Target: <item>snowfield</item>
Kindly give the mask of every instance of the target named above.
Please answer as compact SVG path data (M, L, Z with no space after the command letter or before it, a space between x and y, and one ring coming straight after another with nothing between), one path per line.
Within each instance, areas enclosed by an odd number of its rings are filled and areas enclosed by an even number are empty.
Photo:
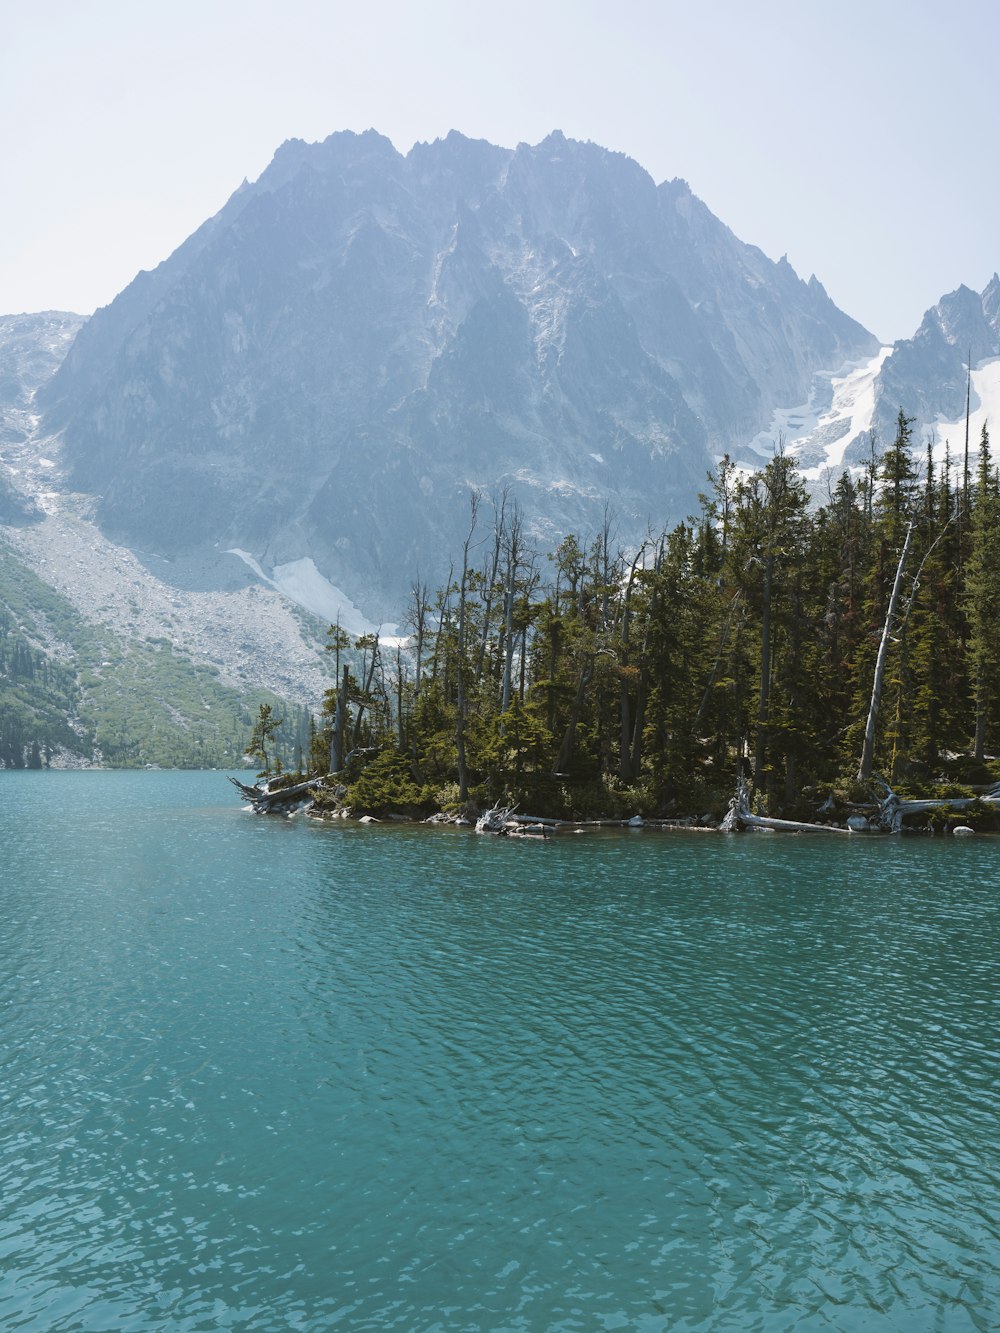
M986 424L991 437L991 451L995 456L1000 446L1000 357L985 359L972 368L969 428L970 456L977 456L982 427ZM929 429L933 443L935 458L943 460L947 444L953 462L962 455L965 444L965 416L956 422L938 418Z
M232 548L225 553L239 557L261 581L279 592L290 601L330 624L338 624L347 632L355 637L374 632L378 627L371 624L343 591L328 581L320 572L311 558L304 558L274 567L270 575L266 574L259 562L249 553L238 548ZM388 635L394 632L396 625L385 626Z
M780 443L796 458L806 480L819 481L829 471L840 472L848 445L871 427L875 404L875 383L883 364L892 351L892 346L883 346L871 360L815 375L810 399L804 404L775 411L769 428L759 433L747 446L759 459L751 465L758 468L773 455L775 447Z
M813 393L807 403L774 412L770 428L759 433L741 452L737 461L741 470L752 471L764 465L780 442L797 461L804 479L818 487L827 480L835 481L843 470L860 471L858 464L844 461L850 446L871 429L875 405L876 380L886 359L894 349L886 345L872 360L815 377ZM1000 358L989 356L972 367L969 430L970 459L976 459L983 424L1000 441ZM929 441L936 463L943 464L947 452L953 468L959 468L965 445L965 414L955 421L939 417L916 428L912 445L918 464ZM882 440L883 449L890 441Z

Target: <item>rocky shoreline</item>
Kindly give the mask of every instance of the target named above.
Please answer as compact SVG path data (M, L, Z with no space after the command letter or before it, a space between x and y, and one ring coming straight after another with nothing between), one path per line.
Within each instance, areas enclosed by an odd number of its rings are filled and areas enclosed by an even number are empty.
M877 805L855 808L843 818L811 822L776 819L756 815L748 807L745 788L739 787L724 818L720 822L710 815L649 818L636 814L628 818L566 819L534 814L521 814L511 807L496 807L481 811L470 808L463 812L439 811L428 816L413 810L385 809L378 814L357 810L348 803L348 788L338 783L331 787L325 779L287 780L273 786L247 785L229 777L255 814L281 817L304 816L324 823L353 822L366 825L421 825L468 828L487 835L540 838L602 829L739 833L784 833L826 835L891 834L946 834L961 838L980 832L996 832L1000 816L1000 787L978 797L938 800L903 800L887 787L884 799ZM908 816L920 819L918 826L903 823Z

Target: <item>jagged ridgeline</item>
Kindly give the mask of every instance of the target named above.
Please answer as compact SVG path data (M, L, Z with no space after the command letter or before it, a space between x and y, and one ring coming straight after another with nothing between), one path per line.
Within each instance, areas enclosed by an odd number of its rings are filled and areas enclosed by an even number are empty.
M46 432L60 431L72 485L97 496L97 516L105 532L126 544L173 557L240 547L271 567L310 557L328 580L347 591L372 623L396 619L414 568L437 578L443 556L461 542L469 485L490 493L513 486L533 535L542 544L599 529L607 502L631 540L690 513L713 457L769 427L775 408L806 400L813 372L874 354L878 341L834 305L821 286L741 241L678 179L659 185L629 157L558 135L511 150L457 135L401 153L374 131L334 134L322 143L287 142L258 181L245 185L165 262L137 279L84 326L54 380L40 392Z
M43 606L42 590L7 596L3 662L8 763L34 763L47 746L114 763L227 763L240 756L264 693L224 695L221 682L261 682L297 701L278 747L285 767L310 748L305 710L327 687L314 627L293 624L282 595L329 623L343 610L353 638L414 616L413 583L442 590L421 615L435 644L436 689L416 688L412 645L397 658L393 732L420 789L491 785L517 720L536 775L590 777L601 801L613 782L668 802L678 785L728 790L737 760L764 774L771 804L849 759L870 684L887 580L902 539L878 520L890 479L879 474L901 404L918 418L906 431L920 453L933 426L925 497L912 487L908 503L943 516L939 535L926 517L913 537L904 640L914 650L885 676L898 711L888 751L883 710L875 757L898 775L915 754L930 772L938 742L957 751L991 724L979 697L991 698L988 546L971 547L978 482L975 443L997 384L992 361L1000 351L1000 283L943 298L913 339L889 350L834 305L821 285L737 239L679 179L658 185L630 158L555 133L538 145L505 149L455 134L402 154L374 131L284 144L258 182L246 184L174 253L87 321L57 312L0 319L0 519L18 556L74 600L76 623ZM819 511L804 511L787 546L715 549L727 515L698 509L710 468L734 505L759 514L770 480L738 493L737 477L764 465L784 427ZM525 600L516 667L507 658L517 627L495 623L508 592L492 586L483 523L465 560L469 493L517 508L523 554L533 550L539 585ZM124 569L149 595L141 621L120 598L105 630L92 623L112 606L100 588ZM374 689L377 642L357 653L354 708ZM371 699L343 742L364 750L378 710ZM414 755L411 728L438 733L441 765ZM593 572L594 542L611 514L614 534L601 557L615 577ZM468 621L448 639L463 567ZM669 576L703 600L670 603ZM465 785L448 746L467 747ZM838 529L849 566L824 545ZM582 592L574 620L566 581ZM933 585L941 610L923 606Z
M106 628L83 618L66 599L42 581L0 542L0 768L33 768L99 763L114 766L218 767L239 765L260 695L251 700L221 683L212 669L195 665L165 639L126 642ZM268 695L288 720L285 749L290 756L308 733L308 719L301 710L289 709Z

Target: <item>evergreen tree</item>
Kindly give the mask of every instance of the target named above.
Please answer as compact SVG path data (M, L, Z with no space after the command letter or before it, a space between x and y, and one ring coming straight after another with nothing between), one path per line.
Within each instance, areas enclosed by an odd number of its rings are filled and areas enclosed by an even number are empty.
M970 552L965 585L965 599L969 624L969 659L974 723L973 734L973 753L976 761L983 761L987 740L996 736L996 713L1000 698L1000 490L996 468L992 465L988 429L983 423L970 532Z
M961 492L930 453L921 486L910 456L911 421L901 410L893 443L857 482L844 473L819 509L811 509L793 460L780 451L759 473L742 475L725 458L693 518L627 555L617 549L610 515L592 539L566 538L550 557L544 580L523 538L520 513L505 495L494 507L494 523L478 543L479 496L474 497L462 554L436 596L415 585L409 647L389 662L377 635L362 636L350 649L331 628L331 650L347 657L314 736L347 764L345 780L354 784L366 765L375 763L365 801L387 800L394 783L407 798L451 804L523 802L542 813L597 814L630 809L722 810L737 775L753 773L757 797L771 812L792 811L814 785L846 775L848 755L864 779L878 767L899 776L935 767L942 752L961 749L973 728L977 756L1000 741L995 722L1000 696L1000 488L984 432L965 562L959 529ZM24 763L31 740L7 725L3 738L8 763ZM0 636L1 661L27 672L24 650ZM295 743L308 745L306 724L299 721ZM273 745L258 743L266 767Z
M280 774L282 765L274 752L274 739L284 719L275 718L271 704L261 704L251 737L245 750L246 756L259 760L262 769L257 775L258 779L269 780L273 768L275 774Z

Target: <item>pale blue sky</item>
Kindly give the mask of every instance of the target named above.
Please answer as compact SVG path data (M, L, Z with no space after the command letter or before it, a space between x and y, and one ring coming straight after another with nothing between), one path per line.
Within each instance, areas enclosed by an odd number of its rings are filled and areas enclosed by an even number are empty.
M0 176L4 200L0 272L0 313L53 308L87 312L110 301L140 268L152 268L223 203L244 177L256 178L285 138L321 139L334 130L378 128L401 150L454 129L498 143L537 142L553 129L630 154L658 181L679 176L741 237L777 259L784 252L804 279L815 272L838 304L885 340L912 335L925 308L962 282L981 290L1000 263L996 68L1000 7L985 0L848 0L836 5L803 0L555 2L426 0L422 3L231 0L4 0L0 57Z

